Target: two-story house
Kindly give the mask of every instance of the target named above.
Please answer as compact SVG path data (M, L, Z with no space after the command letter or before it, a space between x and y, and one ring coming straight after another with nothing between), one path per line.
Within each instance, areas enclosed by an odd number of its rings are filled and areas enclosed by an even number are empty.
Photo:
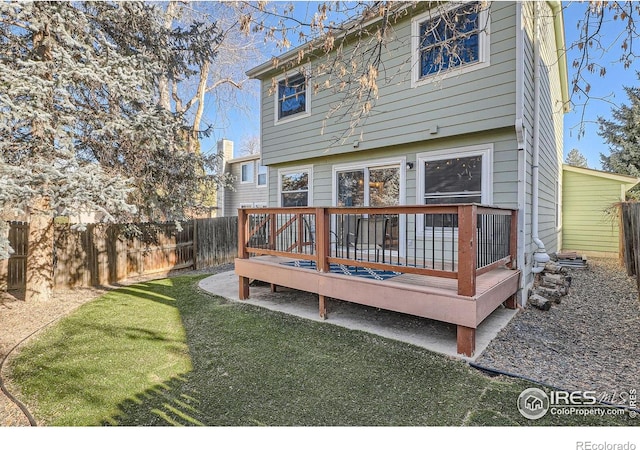
M268 187L267 168L261 164L261 155L257 153L234 158L234 142L227 139L220 139L217 144L217 150L222 161L221 168L223 174L233 175L231 184L219 190L217 197L217 217L237 216L238 208L259 208L267 206L268 196Z
M265 62L247 73L261 82L261 157L269 172L269 207L327 207L299 226L297 243L309 243L317 233L330 237L327 245L315 238L331 263L353 259L342 251L353 247L357 261L363 258L354 242L366 240L375 251L370 267L383 270L386 265L398 272L458 279L458 291L476 292L476 278L486 254L491 268L505 259L500 250L512 256L509 266L521 272L516 287L518 303L525 304L527 288L548 257L547 253L561 249L560 205L562 181L563 116L569 104L562 10L560 2L420 2L406 6L380 56L377 98L366 118L349 134L350 120L329 114L336 102L346 102L341 93L330 89L313 92L312 86L323 85L324 78L313 70L325 57L308 56L294 68L286 64L299 58L296 48L279 57L280 64ZM460 311L455 307L439 314L417 313L458 324L458 345L470 336L485 314L477 311L475 323L462 325L451 317ZM288 222L272 217L273 238L263 254L277 256L275 236ZM495 211L474 209L473 217L462 218L462 209L451 208L464 203L497 207ZM377 243L378 225L363 224L378 214L385 219L379 222L384 237ZM474 274L469 290L461 286L462 272ZM390 303L376 304L414 314L421 308L396 308ZM357 36L345 36L346 48L357 44ZM251 275L236 264L241 280ZM473 240L471 253L466 253L466 238ZM508 219L495 219L505 214L504 209L514 212ZM354 208L353 216L334 208ZM327 214L327 223L321 224L317 214ZM459 51L455 58L450 55L452 47ZM371 208L386 207L386 213Z

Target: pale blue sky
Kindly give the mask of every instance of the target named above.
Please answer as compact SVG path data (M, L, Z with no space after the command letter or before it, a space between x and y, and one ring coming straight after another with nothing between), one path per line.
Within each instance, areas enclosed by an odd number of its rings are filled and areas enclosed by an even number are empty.
M636 74L636 64L625 70L618 61L620 43L614 43L612 52L601 57L601 64L607 67L607 74L603 79L597 75L588 75L591 86L591 97L584 109L584 135L580 136L580 127L583 108L580 104L584 102L584 98L574 97L574 109L565 115L564 138L564 156L575 147L587 158L590 168L601 169L600 153L609 154L609 149L597 133L598 127L595 122L598 116L610 117L612 106L628 102L622 87L639 84ZM257 97L250 113L232 113L229 127L222 129L216 129L212 137L203 141L203 151L215 150L216 141L223 137L234 141L237 156L243 139L259 133L259 106ZM584 17L584 12L587 4L583 2L564 2L565 38L568 49L577 39L580 33L577 28L578 20ZM611 41L619 34L621 23L612 21L605 24L602 35ZM567 57L570 82L573 76L572 63L576 56L576 51L569 51ZM299 11L307 12L316 7L308 5L314 2L297 2ZM250 82L257 86L257 81L253 80ZM270 55L265 54L265 62Z
M619 61L621 41L615 42L623 28L621 21L608 20L604 25L601 33L607 45L611 46L611 51L607 54L602 55L599 63L607 68L607 73L604 77L594 74L589 74L588 79L591 86L590 99L584 109L585 116L583 124L585 132L584 136L579 136L581 117L583 110L579 103L584 103L584 98L574 97L574 109L564 116L564 156L573 148L577 148L587 159L590 168L601 170L600 153L607 155L610 153L608 146L597 133L599 128L596 122L598 115L609 119L613 106L628 103L628 98L622 86L634 86L639 84L637 76L638 64L634 64L629 68L625 70ZM588 4L581 2L562 2L565 7L564 15L566 44L568 48L579 38L578 22L583 16ZM577 54L577 50L569 51L567 57L569 69L569 81L571 82L574 71L572 64Z

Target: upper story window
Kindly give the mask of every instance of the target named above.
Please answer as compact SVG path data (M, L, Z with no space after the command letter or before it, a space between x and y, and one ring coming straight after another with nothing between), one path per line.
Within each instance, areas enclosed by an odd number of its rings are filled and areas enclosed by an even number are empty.
M477 1L443 11L439 10L431 10L415 18L412 23L413 43L412 47L413 73L412 80L414 85L419 85L421 81L436 75L446 76L487 66L489 62L488 13Z
M309 97L307 90L307 80L304 74L296 73L278 81L276 104L276 122L279 122L290 119L307 116L310 112Z
M245 163L241 165L241 183L250 183L254 182L254 163L252 160L251 162Z
M266 166L264 166L260 165L259 167L258 165L258 172L257 185L260 186L266 186L267 184L267 178L268 170Z

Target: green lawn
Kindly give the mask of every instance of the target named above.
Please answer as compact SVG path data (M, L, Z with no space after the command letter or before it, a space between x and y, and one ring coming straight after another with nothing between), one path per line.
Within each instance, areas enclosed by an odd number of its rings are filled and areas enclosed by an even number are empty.
M87 304L28 344L11 363L12 382L41 424L75 426L98 425L202 425L213 426L278 425L405 425L409 426L510 425L631 425L628 416L615 418L546 416L534 422L522 417L516 407L517 396L532 383L487 377L467 366L464 362L437 355L421 348L325 323L314 322L243 304L231 303L198 290L197 283L202 277L185 276L137 284L113 291Z

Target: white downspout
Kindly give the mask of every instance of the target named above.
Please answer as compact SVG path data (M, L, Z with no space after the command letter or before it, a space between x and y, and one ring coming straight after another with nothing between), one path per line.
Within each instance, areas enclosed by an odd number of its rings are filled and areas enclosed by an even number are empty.
M524 124L525 85L524 80L525 66L524 62L525 48L524 8L521 2L516 2L516 102L516 113L515 128L518 152L517 163L517 187L518 229L517 266L524 273L526 265L526 237L527 209L526 205L527 177L527 141L528 131ZM519 303L524 306L527 300L527 277L521 276L520 281Z
M539 180L540 126L540 57L539 3L536 2L534 8L534 106L533 129L532 182L532 240L538 247L534 254L534 264L532 270L533 273L539 273L544 270L544 266L550 259L546 251L545 246L539 236Z

